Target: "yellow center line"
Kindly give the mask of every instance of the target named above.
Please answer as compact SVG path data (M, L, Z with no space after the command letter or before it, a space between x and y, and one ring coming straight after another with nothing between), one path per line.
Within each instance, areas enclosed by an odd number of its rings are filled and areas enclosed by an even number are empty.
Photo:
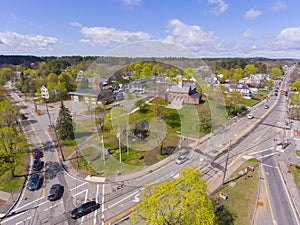
M261 169L262 173L262 176L264 180L264 183L266 191L267 197L269 204L268 204L269 206L272 219L272 223L275 225L276 225L276 222L274 216L273 210L271 204L269 193L269 192L266 182L264 169L262 165L260 164Z
M220 153L224 151L228 148L233 144L235 143L242 137L257 125L263 118L267 116L267 115L275 106L278 101L281 94L282 93L279 93L276 99L272 105L258 120L253 123L239 134L240 135L235 136L231 141L219 150Z

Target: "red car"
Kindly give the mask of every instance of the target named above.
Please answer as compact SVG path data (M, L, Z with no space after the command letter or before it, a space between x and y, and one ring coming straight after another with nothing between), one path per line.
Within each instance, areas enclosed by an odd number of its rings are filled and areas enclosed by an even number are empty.
M40 149L36 148L34 150L33 148L32 154L34 159L38 159L43 157L43 153Z

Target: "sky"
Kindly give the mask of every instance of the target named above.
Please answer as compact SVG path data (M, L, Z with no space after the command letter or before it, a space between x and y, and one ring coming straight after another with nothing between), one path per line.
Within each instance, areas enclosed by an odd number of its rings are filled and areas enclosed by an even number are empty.
M169 45L184 49L197 57L207 58L216 57L256 57L279 58L300 58L300 0L294 0L85 0L23 0L0 0L0 55L67 56L71 55L96 56L115 54L122 49L122 56L140 56L141 51L149 51L146 55L172 56L177 48L166 53ZM155 47L149 47L148 43L154 43ZM141 48L141 44L149 48Z

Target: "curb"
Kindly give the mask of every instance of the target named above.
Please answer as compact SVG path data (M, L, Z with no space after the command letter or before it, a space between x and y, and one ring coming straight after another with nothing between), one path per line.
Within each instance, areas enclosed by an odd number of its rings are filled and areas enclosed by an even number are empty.
M297 217L298 222L300 219L299 209L298 209L295 201L294 196L290 190L290 188L287 181L286 180L285 176L282 170L281 166L279 162L277 162L278 166L281 176L283 179L284 183L287 188L288 194L291 199L293 206L293 207L296 211Z

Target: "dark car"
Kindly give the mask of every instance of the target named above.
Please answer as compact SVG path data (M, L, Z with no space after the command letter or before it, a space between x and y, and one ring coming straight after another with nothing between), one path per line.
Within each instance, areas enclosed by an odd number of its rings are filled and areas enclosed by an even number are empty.
M76 219L85 215L100 208L100 204L95 202L96 201L89 201L91 202L87 202L83 204L79 207L74 209L70 214L71 218Z
M37 148L35 148L34 150L33 148L32 154L34 159L38 159L43 157L43 153L41 149Z
M39 188L40 180L40 175L36 173L35 173L31 175L28 183L28 189L31 191L37 190Z
M269 105L265 105L264 107L265 109L269 109Z
M20 116L21 120L27 120L28 118L24 113L20 113Z
M50 201L54 201L58 199L62 196L63 192L63 186L59 184L55 184L53 185L52 185L49 192L48 199Z
M41 170L43 166L43 162L39 159L34 159L32 169L36 171L37 171Z

